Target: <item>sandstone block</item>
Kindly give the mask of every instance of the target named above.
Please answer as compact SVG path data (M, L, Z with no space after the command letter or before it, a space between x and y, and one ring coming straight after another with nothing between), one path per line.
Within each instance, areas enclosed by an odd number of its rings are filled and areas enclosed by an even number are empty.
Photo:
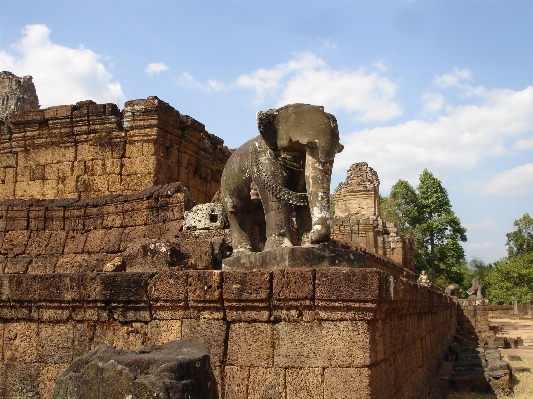
M118 273L109 273L97 275L95 281L95 289L96 295L95 299L105 301L148 301L147 293L148 285L151 275L148 273Z
M352 301L356 302L367 301L376 301L386 299L386 274L376 269L358 269L337 268L333 269L316 269L316 301Z
M366 368L326 368L324 372L324 399L340 399L363 398L370 398L372 394L370 387L370 371Z
M286 370L286 392L287 398L298 399L323 399L323 369L319 368L290 368Z
M38 324L34 322L24 322L10 323L4 324L4 343L3 348L4 354L3 358L6 363L23 363L25 364L37 362L37 342Z
M259 367L250 368L249 386L248 390L249 398L257 399L266 398L283 398L285 395L285 370L283 369L271 367L267 368Z
M181 329L182 338L193 338L206 345L209 349L211 360L212 367L222 365L224 361L224 349L227 325L227 322L220 320L198 319L183 319L182 322L182 331Z
M248 384L250 371L250 367L225 366L225 386L226 392L225 399L248 399Z
M50 364L61 364L70 363L72 360L73 324L39 323L38 330L37 358L38 362Z
M39 393L42 398L48 398L52 396L53 391L55 384L56 378L63 372L68 368L68 364L43 364L38 377L37 382L38 389Z
M148 323L148 340L151 345L161 345L167 342L174 340L178 340L182 338L182 320L153 320Z
M8 258L5 267L5 271L4 269L5 274L25 274L28 269L28 267L32 260L32 258L28 256L21 256L13 258Z
M63 253L64 248L67 235L67 231L51 231L50 237L45 250L45 254L52 255L59 255Z
M292 323L283 322L273 325L274 337L276 344L274 348L274 365L278 367L300 367L303 363L309 367L357 367L369 365L374 359L370 349L370 332L368 326L365 322L347 321L339 322L308 322Z
M227 354L228 359L227 361L229 365L242 366L268 367L273 365L273 347L274 343L273 338L272 326L265 323L232 323L230 327Z
M79 254L83 253L83 249L88 235L84 232L72 231L68 231L65 243L64 250L64 254Z
M6 232L3 242L2 252L1 253L9 257L13 257L18 256L24 254L30 235L30 230L16 230Z
M43 365L33 363L29 361L11 359L14 361L8 362L7 361L4 373L5 377L5 389L3 393L5 398L21 398L38 397L40 396L38 381Z

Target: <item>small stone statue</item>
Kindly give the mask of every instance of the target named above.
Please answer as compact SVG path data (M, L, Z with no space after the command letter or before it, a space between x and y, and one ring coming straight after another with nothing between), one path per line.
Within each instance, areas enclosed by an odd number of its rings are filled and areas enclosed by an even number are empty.
M459 285L454 283L455 284L452 284L447 287L446 286L445 292L447 295L452 296L458 297L459 290L460 286Z
M477 275L472 281L472 287L467 290L468 295L470 300L479 300L483 299L482 292L482 288L483 286L481 278ZM476 293L476 295L473 294Z
M423 269L417 281L420 285L426 286L430 286L430 281L429 277Z

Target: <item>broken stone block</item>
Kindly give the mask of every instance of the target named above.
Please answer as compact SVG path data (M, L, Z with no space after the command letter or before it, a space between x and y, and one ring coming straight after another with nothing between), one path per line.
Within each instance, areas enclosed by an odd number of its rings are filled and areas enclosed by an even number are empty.
M186 230L204 230L223 229L227 224L227 219L225 210L222 204L209 203L205 204L197 205L190 210L185 212L184 217L185 221L184 228Z
M218 398L218 387L210 363L209 351L207 346L193 339L189 338L179 341L172 341L163 345L147 347L132 351L115 349L108 346L99 347L74 360L66 371L57 378L55 387L52 395L52 399L85 399L120 398L139 399L143 398L182 399L198 398L213 399Z

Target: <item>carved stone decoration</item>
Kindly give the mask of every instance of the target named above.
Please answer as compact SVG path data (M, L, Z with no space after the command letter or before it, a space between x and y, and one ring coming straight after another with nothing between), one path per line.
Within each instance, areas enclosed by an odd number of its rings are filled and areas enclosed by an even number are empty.
M226 212L223 206L219 204L209 203L197 205L190 210L185 212L184 217L185 221L184 230L205 230L222 229L225 227L227 220Z
M189 338L179 341L171 341L163 345L144 348L134 351L118 350L108 346L99 347L74 360L66 371L58 377L52 396L53 399L129 398L134 399L149 398L172 399L188 399L197 398L214 399L219 398L217 384L210 363L209 349L205 345L193 339Z
M335 117L325 112L323 107L305 104L291 104L281 108L257 113L257 121L260 135L246 143L234 152L228 161L222 174L221 189L222 200L229 218L234 253L267 250L296 245L310 245L328 242L330 236L329 193L334 156L344 148L339 142L339 133ZM295 214L297 235L291 238L291 214Z

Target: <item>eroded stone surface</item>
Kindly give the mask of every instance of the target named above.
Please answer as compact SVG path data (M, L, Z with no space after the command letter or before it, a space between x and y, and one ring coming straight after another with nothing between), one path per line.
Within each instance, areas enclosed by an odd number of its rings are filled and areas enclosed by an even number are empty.
M185 223L183 228L193 230L204 230L223 229L227 224L227 218L225 210L221 204L209 203L197 205L192 209L184 214Z
M162 345L143 348L134 351L118 350L108 346L99 347L73 361L66 371L58 377L52 396L53 399L89 399L122 398L139 399L155 397L163 399L218 399L218 389L214 375L211 369L208 347L191 338L178 341L172 341Z
M21 78L7 71L2 71L0 74L0 121L5 120L9 114L15 111L32 110L38 110L40 106L34 83L33 84L32 76L25 76Z
M223 269L232 270L249 270L260 269L269 270L285 268L310 268L333 267L343 267L360 268L366 266L365 257L359 252L320 245L311 247L284 247L268 251L253 253L248 253L235 255L222 261Z

